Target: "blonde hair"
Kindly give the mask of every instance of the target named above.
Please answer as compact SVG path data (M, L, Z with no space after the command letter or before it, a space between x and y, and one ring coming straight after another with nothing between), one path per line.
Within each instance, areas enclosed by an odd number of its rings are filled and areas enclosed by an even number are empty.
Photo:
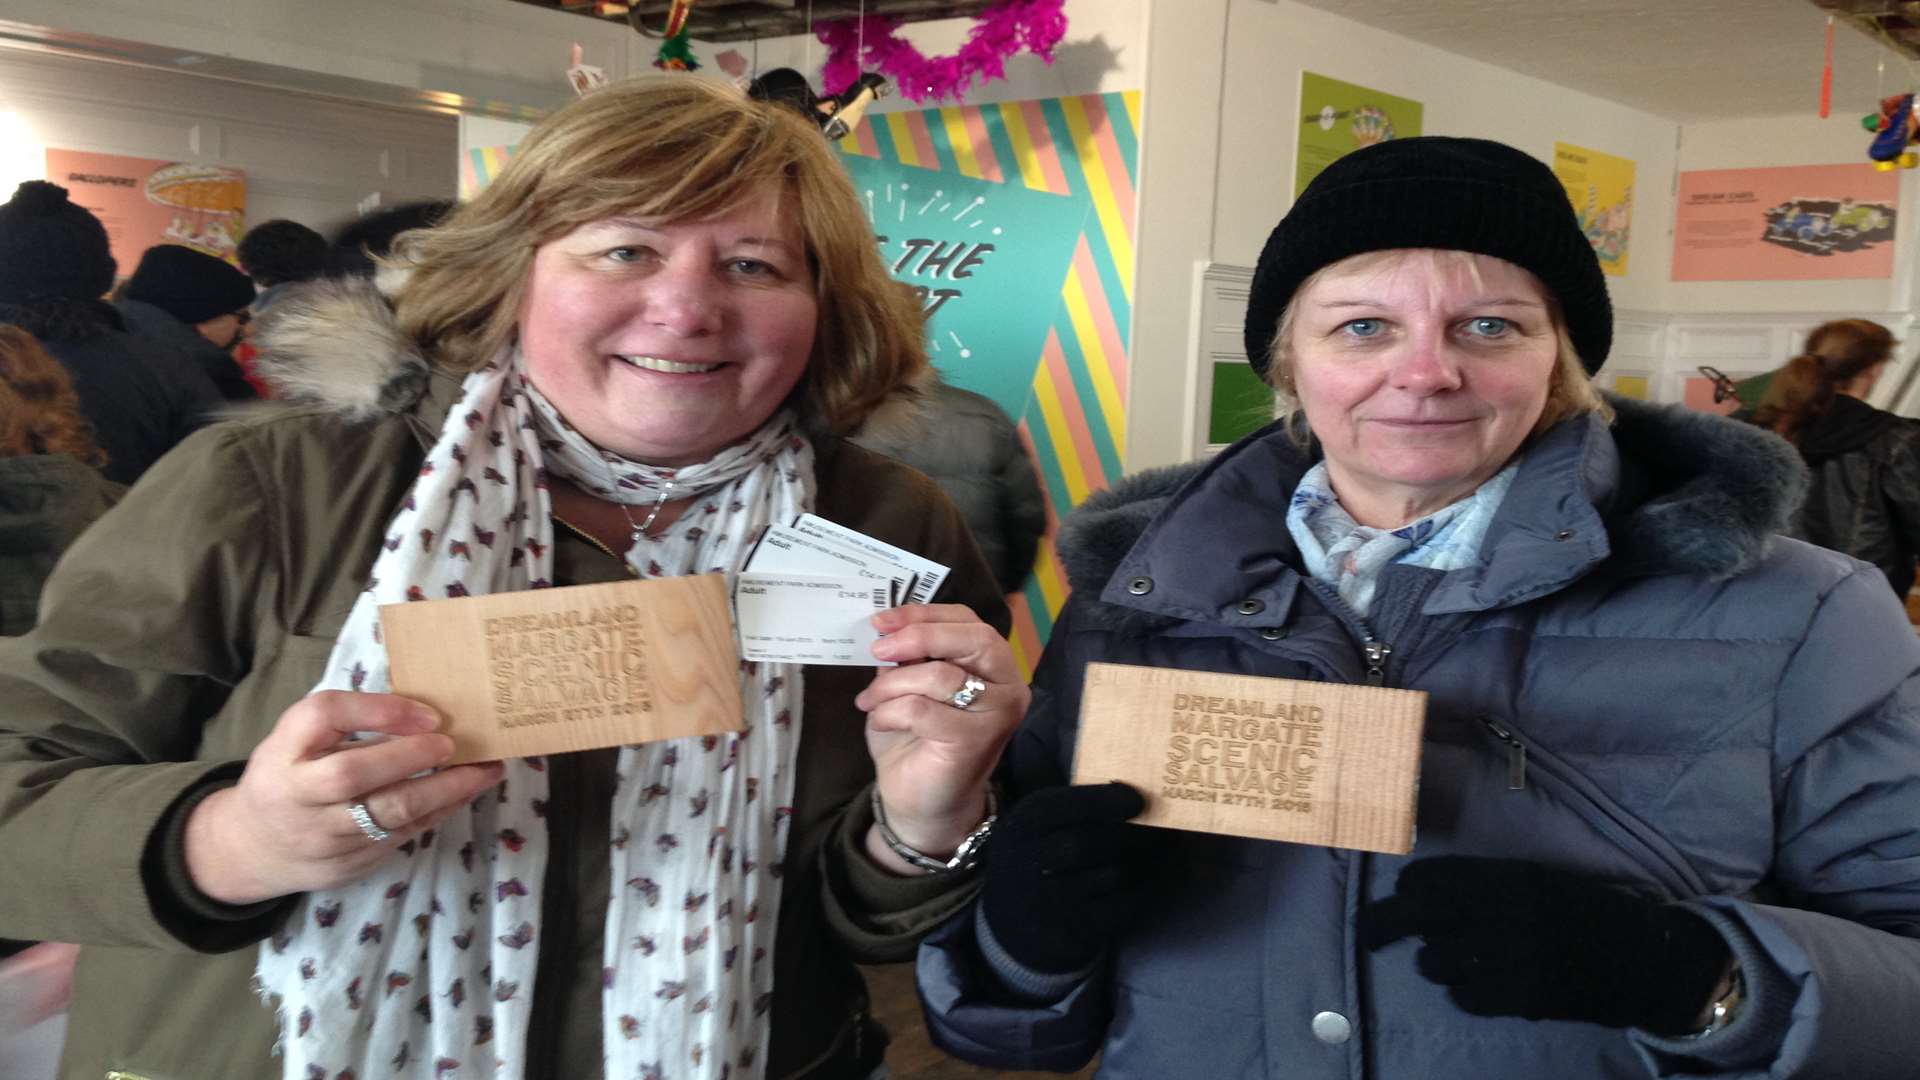
M1397 264L1409 254L1409 248L1366 252L1321 268L1301 282L1283 311L1273 337L1266 380L1278 397L1277 415L1288 420L1285 430L1303 447L1310 433L1293 386L1293 353L1291 337L1300 296L1337 267L1344 272L1363 271ZM1592 381L1573 343L1557 299L1549 292L1547 298L1548 313L1558 346L1543 409L1528 437L1533 438L1570 417L1592 413L1611 424L1615 412ZM1464 251L1445 249L1431 251L1437 266L1463 269L1478 286L1481 282L1477 258L1493 258Z
M805 415L836 433L853 429L891 395L915 385L928 370L920 305L911 289L891 278L848 175L820 131L786 106L752 100L726 84L681 74L643 76L609 85L567 104L533 129L499 177L435 228L402 234L392 264L412 271L395 302L401 329L435 362L456 372L478 368L512 341L537 248L586 224L622 215L669 223L709 219L771 189L799 223L819 311L814 347L798 391Z

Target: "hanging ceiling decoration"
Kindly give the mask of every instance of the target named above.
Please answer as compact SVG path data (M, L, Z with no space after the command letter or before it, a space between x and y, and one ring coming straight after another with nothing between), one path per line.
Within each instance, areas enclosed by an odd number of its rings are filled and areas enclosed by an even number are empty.
M1882 41L1909 60L1920 60L1920 3L1915 0L1811 0L1815 6L1857 26L1870 35Z
M809 8L813 25L831 20L856 18L861 15L884 16L909 23L972 16L993 5L994 0L768 0L698 0L686 14L686 31L691 38L711 43L806 35L809 31ZM674 0L514 0L534 6L564 11L587 17L632 25L653 37L660 33L675 5Z

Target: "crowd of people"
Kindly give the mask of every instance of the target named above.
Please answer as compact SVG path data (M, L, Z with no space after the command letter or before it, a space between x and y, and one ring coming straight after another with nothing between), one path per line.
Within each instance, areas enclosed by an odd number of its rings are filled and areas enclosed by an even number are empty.
M1132 475L1080 505L1057 536L1072 590L1029 681L1008 644L1009 611L1047 526L1046 502L1017 430L993 403L937 378L913 293L890 278L853 185L810 116L711 81L661 75L613 83L555 111L474 199L389 209L323 235L290 220L257 225L230 262L178 245L150 247L122 281L101 223L55 183L26 182L0 210L0 874L0 937L63 946L73 985L60 1077L884 1078L887 1042L856 964L914 961L929 1034L953 1056L991 1067L1158 1077L1910 1077L1920 1037L1920 642L1901 607L1920 555L1920 424L1865 403L1899 346L1884 326L1853 318L1815 328L1748 422L1606 396L1595 387L1614 335L1605 276L1552 170L1500 142L1432 136L1383 141L1330 164L1271 230L1249 290L1245 353L1281 403L1276 421L1207 461ZM739 733L456 765L444 715L393 692L378 608L409 600L744 571L763 532L807 512L952 569L934 600L875 613L874 667L738 661ZM1111 720L1081 706L1090 665L1103 663L1418 690L1425 695L1414 848L1403 856L1137 825L1156 793L1122 783L1072 784L1078 739Z

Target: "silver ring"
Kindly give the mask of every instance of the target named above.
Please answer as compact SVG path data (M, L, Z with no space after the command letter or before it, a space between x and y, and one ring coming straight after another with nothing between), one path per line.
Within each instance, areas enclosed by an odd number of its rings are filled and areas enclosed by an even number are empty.
M371 814L366 802L355 802L347 808L350 816L356 825L369 840L377 843L387 841L391 835L389 831L378 824Z
M987 686L980 677L970 674L966 678L961 688L952 694L949 700L951 705L956 709L967 710Z

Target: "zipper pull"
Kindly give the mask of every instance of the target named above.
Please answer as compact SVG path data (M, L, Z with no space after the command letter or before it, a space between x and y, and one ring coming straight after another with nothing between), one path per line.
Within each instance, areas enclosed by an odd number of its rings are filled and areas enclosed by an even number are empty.
M1367 663L1366 677L1368 682L1377 685L1385 682L1385 667L1393 648L1387 643L1369 639L1363 646L1364 655Z
M1509 761L1508 790L1524 790L1526 786L1526 747L1508 728L1490 717L1483 717L1482 722L1496 738L1507 744Z

